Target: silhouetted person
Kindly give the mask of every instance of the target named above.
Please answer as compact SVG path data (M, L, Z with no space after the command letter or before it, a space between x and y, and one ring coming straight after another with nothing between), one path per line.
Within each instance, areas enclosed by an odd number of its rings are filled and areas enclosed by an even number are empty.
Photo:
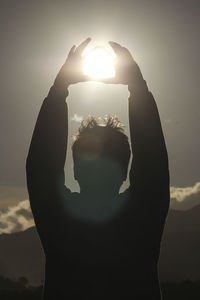
M81 53L91 39L87 39L78 47L73 46L65 63L58 74L55 81L42 105L34 131L27 160L27 182L31 206L37 228L46 257L44 299L101 299L149 299L156 300L161 299L157 267L161 238L169 204L169 181L167 153L158 112L153 96L149 91L138 66L127 49L114 42L109 42L117 56L116 65L116 75L114 79L105 80L103 82L128 85L130 93L129 102L129 116L131 143L133 158L130 174L130 187L123 193L119 194L120 187L126 178L130 154L130 148L127 137L121 128L118 119L110 118L101 125L92 117L83 122L72 148L74 163L74 175L80 186L80 193L73 193L65 186L64 169L67 147L68 119L66 99L69 85L90 79L82 74L81 67L82 60Z

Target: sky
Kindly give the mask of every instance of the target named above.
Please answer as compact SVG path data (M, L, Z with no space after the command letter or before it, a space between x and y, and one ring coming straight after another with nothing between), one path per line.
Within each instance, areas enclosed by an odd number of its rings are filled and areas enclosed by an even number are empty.
M98 45L106 45L109 40L116 41L128 48L141 68L142 74L155 98L159 111L168 151L172 192L172 201L180 207L189 208L191 203L200 203L200 141L199 136L200 114L199 88L200 80L200 61L199 57L200 49L200 1L170 0L166 1L150 0L142 0L76 1L31 1L27 0L9 1L2 0L0 6L0 42L1 46L0 57L0 134L1 138L0 157L0 210L3 217L11 211L15 213L23 207L28 210L27 202L28 196L26 188L25 163L33 130L40 107L52 84L59 69L65 60L69 50L74 44L79 45L87 36L92 38L91 47ZM96 116L117 115L124 124L126 132L129 136L127 108L127 99L129 95L127 87L120 85L111 85L88 83L81 83L70 87L70 94L67 100L69 108L69 137L66 167L66 184L73 191L78 191L78 186L73 177L73 166L70 147L72 135L77 131L81 119L91 114ZM123 185L122 190L127 187L128 181ZM4 226L8 232L13 229Z

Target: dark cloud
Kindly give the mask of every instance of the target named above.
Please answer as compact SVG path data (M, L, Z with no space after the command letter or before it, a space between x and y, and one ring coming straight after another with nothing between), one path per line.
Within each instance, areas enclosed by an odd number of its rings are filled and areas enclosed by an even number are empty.
M23 209L18 209L20 210L16 211L16 215L21 215L28 220L31 220L33 218L32 214L29 210L22 208Z
M1 208L0 210L0 214L3 213L4 213L8 212L8 208Z
M23 231L24 229L23 223L22 225L19 221L18 223L18 220L15 221L17 222L13 224L14 226L13 225L13 230L11 231L16 232Z
M7 217L7 221L14 223L17 223L18 222L17 217L16 218L13 214L13 216L9 216Z
M7 224L6 224L2 222L0 222L0 229L6 229L7 228Z

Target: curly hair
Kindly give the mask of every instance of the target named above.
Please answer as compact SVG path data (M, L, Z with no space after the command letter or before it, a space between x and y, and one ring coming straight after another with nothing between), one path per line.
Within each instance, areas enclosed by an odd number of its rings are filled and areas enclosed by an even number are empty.
M117 161L120 165L124 172L127 174L128 165L130 157L130 147L127 135L125 135L123 127L124 127L117 117L107 116L103 118L97 118L90 116L87 119L83 120L77 134L74 137L74 142L72 148L74 163L75 164L84 158L89 160L93 159L98 156L104 157L111 158Z

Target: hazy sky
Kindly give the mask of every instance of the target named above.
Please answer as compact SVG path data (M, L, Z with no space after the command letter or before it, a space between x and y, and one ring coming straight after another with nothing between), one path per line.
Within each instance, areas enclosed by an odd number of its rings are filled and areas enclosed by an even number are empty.
M171 185L183 187L191 186L200 181L200 140L199 136L200 110L199 88L200 84L200 61L199 57L200 49L200 1L173 0L163 1L150 0L98 1L94 0L80 1L37 1L7 0L0 2L0 50L0 134L1 138L0 157L0 208L13 204L20 200L27 198L25 186L25 162L32 133L40 107L59 69L64 61L71 46L78 43L90 36L93 40L92 45L105 44L110 40L114 40L127 47L132 53L141 68L144 77L156 100L159 110L169 155L171 179ZM127 99L129 94L126 87L100 84L85 83L76 85L70 88L69 105L69 139L77 130L79 123L75 121L74 114L85 117L89 114L99 115L116 114L125 125L128 135L127 110ZM73 190L78 189L72 174L71 148L69 144L66 173L67 185Z

